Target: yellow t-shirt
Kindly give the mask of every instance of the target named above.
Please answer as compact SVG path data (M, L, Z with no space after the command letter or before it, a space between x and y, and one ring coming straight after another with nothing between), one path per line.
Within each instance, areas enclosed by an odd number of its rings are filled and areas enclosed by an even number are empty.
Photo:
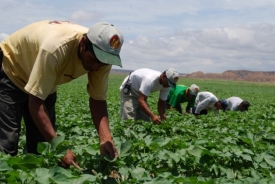
M3 70L12 82L23 91L38 97L44 100L50 94L56 91L57 84L58 85L66 83L84 74L88 73L88 77L89 81L87 90L91 97L98 100L106 100L107 96L108 81L108 77L111 69L111 65L102 66L99 71L89 72L84 69L81 61L77 55L77 50L81 39L84 33L87 33L88 28L66 21L56 21L46 20L31 24L17 31L5 39L0 45L0 46L4 54L3 65Z

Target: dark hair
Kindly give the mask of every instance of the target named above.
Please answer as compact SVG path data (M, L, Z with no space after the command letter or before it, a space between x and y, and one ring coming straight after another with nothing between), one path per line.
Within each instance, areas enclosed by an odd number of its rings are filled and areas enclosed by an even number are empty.
M250 106L250 103L247 101L243 101L242 104L245 105Z
M250 105L251 104L247 101L243 101L241 104L243 108L247 109Z
M87 34L82 35L85 36L86 40L85 45L85 49L86 47L85 51L89 50L94 53L93 44L92 43L87 36Z
M225 110L228 105L227 101L223 99L219 100L218 100L215 104L216 107L219 102L221 106L223 111L225 111Z
M92 42L91 42L87 36L87 34L82 35L86 38L85 47L85 51L89 51L88 50L92 52L95 56L97 59L97 61L96 62L104 65L108 65L108 64L101 62L97 57L94 51Z

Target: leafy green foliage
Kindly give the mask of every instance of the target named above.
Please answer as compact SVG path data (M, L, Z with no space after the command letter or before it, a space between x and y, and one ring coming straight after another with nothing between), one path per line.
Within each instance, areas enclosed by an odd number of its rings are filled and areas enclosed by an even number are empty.
M56 105L57 113L57 132L59 136L50 143L39 143L38 150L41 155L24 154L23 150L25 142L23 123L19 146L19 156L13 157L0 153L0 183L120 183L144 183L149 184L190 183L201 183L205 184L220 183L275 183L275 107L274 102L275 86L270 84L220 81L180 79L179 83L190 86L193 82L200 86L201 91L211 91L219 98L227 98L233 96L237 96L250 101L252 105L248 112L222 112L216 117L211 111L207 116L202 116L198 119L191 115L182 115L174 111L167 111L167 120L160 125L154 125L149 122L120 121L119 113L120 109L119 94L119 87L125 76L112 74L109 83L108 107L110 126L116 146L120 156L112 161L108 156L100 156L99 151L99 141L97 133L92 122L88 104L88 95L86 91L86 78L82 77L70 83L60 86L58 90L58 101ZM80 171L73 167L67 170L60 167L60 159L65 153L67 149L72 149L77 156L78 163L85 171ZM156 112L158 94L152 94L148 99L151 108Z

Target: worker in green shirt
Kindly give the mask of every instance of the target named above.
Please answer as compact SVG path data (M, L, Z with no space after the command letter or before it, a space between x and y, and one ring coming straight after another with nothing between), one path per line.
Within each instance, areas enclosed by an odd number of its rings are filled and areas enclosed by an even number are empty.
M169 91L168 97L166 101L166 109L171 109L175 108L178 112L182 114L182 110L181 103L187 102L186 111L186 112L184 113L189 114L190 110L194 105L195 101L195 99L199 91L199 87L195 84L192 84L190 87L182 85L176 85L176 87L174 88L170 88L170 93Z

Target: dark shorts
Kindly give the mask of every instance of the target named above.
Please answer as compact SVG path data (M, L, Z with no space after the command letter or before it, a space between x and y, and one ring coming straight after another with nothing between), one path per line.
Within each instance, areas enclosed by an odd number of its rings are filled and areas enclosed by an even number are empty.
M2 151L13 156L17 155L18 151L18 145L21 128L21 121L23 116L24 123L26 127L26 151L29 153L33 153L37 154L37 146L38 142L45 142L45 140L33 121L29 112L28 101L29 95L25 93L13 84L6 75L2 69L2 65L1 64L0 75L0 151ZM45 101L45 106L47 110L50 119L54 128L55 128L55 111L56 93L52 93L54 94L49 95Z
M197 115L207 115L208 114L208 110L203 110L200 112L201 113ZM197 107L193 107L192 110L192 114L195 114L196 108Z

